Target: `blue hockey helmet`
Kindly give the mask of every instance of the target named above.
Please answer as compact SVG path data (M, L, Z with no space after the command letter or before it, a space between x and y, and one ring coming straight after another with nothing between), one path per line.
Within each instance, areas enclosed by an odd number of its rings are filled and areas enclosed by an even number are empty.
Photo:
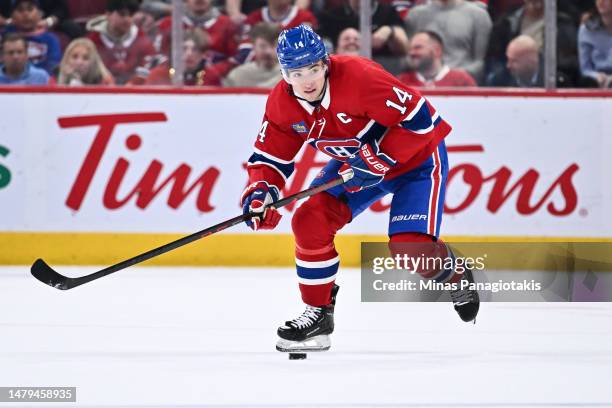
M280 66L285 73L291 69L295 69L310 65L322 60L327 60L328 54L325 46L319 35L314 32L311 27L305 24L282 31L278 37L277 54Z

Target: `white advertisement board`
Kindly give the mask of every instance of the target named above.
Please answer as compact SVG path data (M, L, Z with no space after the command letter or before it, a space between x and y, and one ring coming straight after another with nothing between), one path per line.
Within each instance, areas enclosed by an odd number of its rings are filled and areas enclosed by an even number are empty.
M194 231L239 214L238 198L247 181L244 166L259 128L266 97L260 94L212 94L0 93L3 111L0 123L0 200L2 207L0 230L20 232L91 232L182 233ZM446 209L441 230L443 235L570 237L612 237L612 167L612 98L488 96L433 96L429 98L454 129L447 139L451 169L447 188ZM327 157L308 148L300 153L295 172L285 191L293 193L307 187L310 180L325 162ZM386 234L388 197L372 207L343 231L347 233ZM290 233L290 217L285 216L277 232ZM237 227L230 232L246 232L246 227ZM295 209L291 207L281 210L286 216Z

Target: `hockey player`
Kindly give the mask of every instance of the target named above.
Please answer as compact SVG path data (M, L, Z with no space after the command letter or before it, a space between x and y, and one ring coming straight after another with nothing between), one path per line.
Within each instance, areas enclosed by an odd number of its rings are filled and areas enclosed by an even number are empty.
M364 58L355 56L329 56L320 38L309 26L301 25L281 32L278 40L277 53L284 80L277 84L268 97L264 118L254 146L254 152L248 161L249 184L241 198L244 213L252 212L260 214L246 223L253 229L274 229L282 215L269 204L276 200L287 179L293 173L295 156L305 142L329 156L330 160L311 184L318 185L337 177L339 172L352 169L355 176L344 184L309 198L294 214L292 224L296 244L295 255L301 297L306 306L303 314L278 328L279 341L276 348L282 351L327 350L330 346L328 335L334 330L333 313L338 286L334 284L339 264L339 257L334 246L334 238L337 231L386 194L393 194L388 232L391 246L397 243L441 243L438 238L442 215L448 164L444 139L452 128L418 91L407 87L377 64ZM478 293L474 291L458 290L451 293L455 308L463 321L474 321L479 307ZM458 282L462 279L472 280L471 273L457 273L453 270L421 271L421 276L441 282ZM417 217L400 216L409 214L422 215Z

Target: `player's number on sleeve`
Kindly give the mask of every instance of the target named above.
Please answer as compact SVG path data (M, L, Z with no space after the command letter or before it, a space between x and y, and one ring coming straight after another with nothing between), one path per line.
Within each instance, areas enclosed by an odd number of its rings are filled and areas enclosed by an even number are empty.
M264 143L264 140L266 136L266 132L269 121L264 121L261 127L259 134L259 142Z
M405 91L396 87L393 87L393 90L398 98L401 104L405 104L408 99L408 101L412 100L413 95L412 95ZM393 101L387 99L386 102L387 107L393 108L399 110L402 115L406 113L407 107L398 104Z

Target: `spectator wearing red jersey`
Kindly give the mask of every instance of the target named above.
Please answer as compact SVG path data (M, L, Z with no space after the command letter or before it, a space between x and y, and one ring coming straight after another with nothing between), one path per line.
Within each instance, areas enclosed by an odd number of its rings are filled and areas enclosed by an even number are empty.
M185 0L186 8L183 20L183 26L185 30L191 30L195 28L199 28L207 33L210 39L210 50L214 51L219 54L216 59L220 60L229 58L235 55L237 51L239 38L239 29L237 25L233 23L227 15L223 15L217 8L213 6L212 0ZM169 55L172 20L172 16L168 16L159 21L159 29L162 36L161 49L164 54Z
M303 23L307 24L316 29L318 24L315 16L308 10L301 9L290 0L267 0L267 5L250 13L245 20L246 31L251 27L259 23L264 22L277 25L282 30L298 26Z
M129 81L135 76L146 77L152 60L156 53L150 40L133 22L133 16L138 10L139 5L138 0L107 0L106 14L103 18L93 20L88 23L88 28L91 32L87 36L93 41L104 64L114 77L117 84L124 84Z
M236 58L239 63L250 62L255 56L253 49L253 43L249 36L249 32L253 26L262 22L275 25L282 30L295 27L301 24L307 24L316 29L318 25L316 17L308 10L303 9L294 4L292 0L267 0L267 6L262 7L250 13L244 22L242 30L243 36Z
M114 85L114 80L111 74L104 65L92 41L86 38L79 38L72 41L65 50L60 66L57 81L58 85L78 86L91 85Z
M198 28L185 33L183 44L182 60L184 65L184 69L183 84L187 86L201 86L205 85L214 86L219 86L221 83L221 79L228 72L231 67L227 62L223 62L214 64L207 57L207 52L209 49L209 35ZM172 84L172 79L174 75L174 71L171 67L169 62L167 61L154 68L146 79L145 84L150 85L168 85Z
M3 34L15 32L22 34L28 43L28 57L30 62L36 67L44 69L49 73L52 73L59 63L61 58L61 49L59 40L55 34L48 32L41 23L42 19L42 12L38 0L13 0L13 5L10 24L6 26L2 33Z
M413 36L411 41L409 55L413 67L413 71L402 73L398 77L401 81L410 86L431 87L473 87L477 86L475 80L465 70L459 69L452 69L443 62L444 48L441 36L432 31L420 31Z

